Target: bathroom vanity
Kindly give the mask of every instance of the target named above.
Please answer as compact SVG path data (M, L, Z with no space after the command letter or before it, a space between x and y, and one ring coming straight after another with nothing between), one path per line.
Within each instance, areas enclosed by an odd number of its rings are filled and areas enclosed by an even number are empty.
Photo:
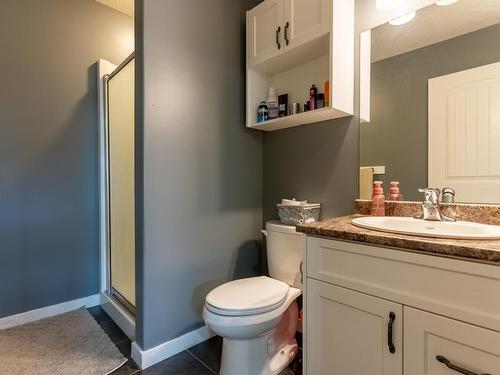
M420 237L367 230L353 226L350 221L360 215L355 215L297 227L299 231L307 234L305 257L305 372L310 375L404 375L500 374L500 240L455 240Z

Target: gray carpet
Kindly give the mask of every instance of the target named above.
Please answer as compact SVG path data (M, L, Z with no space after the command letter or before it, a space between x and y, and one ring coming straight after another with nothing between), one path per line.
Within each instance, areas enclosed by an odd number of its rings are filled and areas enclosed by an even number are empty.
M85 308L17 327L0 330L0 375L7 375L74 375L102 375L107 374L124 364L126 360L102 329Z

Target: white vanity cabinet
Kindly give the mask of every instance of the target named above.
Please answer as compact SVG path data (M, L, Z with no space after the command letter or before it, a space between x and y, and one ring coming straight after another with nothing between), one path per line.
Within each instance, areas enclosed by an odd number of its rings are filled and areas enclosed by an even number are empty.
M351 374L388 375L402 375L402 327L403 307L399 304L311 279L307 283L308 298L307 317L309 323L307 329L308 344L307 349L308 374L338 374L347 375ZM391 341L388 340L388 327L392 326Z
M449 361L451 366L457 366L463 369L479 375L485 374L500 375L500 333L409 307L404 308L404 330L405 334L404 341L404 375L446 375L454 373L443 363L437 360L438 356L444 362Z
M312 237L308 237L306 250L305 313L305 367L307 375L450 375L463 373L500 375L500 267L498 266L355 243Z

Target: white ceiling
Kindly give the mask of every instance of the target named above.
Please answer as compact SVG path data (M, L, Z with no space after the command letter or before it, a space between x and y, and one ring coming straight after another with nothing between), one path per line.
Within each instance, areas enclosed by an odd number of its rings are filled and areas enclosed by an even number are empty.
M134 17L134 0L96 0L96 1L114 9L119 11L132 17Z
M448 6L438 6L434 4L417 11L416 17L410 22L404 25L394 26L387 23L372 30L372 61L377 61L423 47L500 23L500 0L460 0L456 3Z

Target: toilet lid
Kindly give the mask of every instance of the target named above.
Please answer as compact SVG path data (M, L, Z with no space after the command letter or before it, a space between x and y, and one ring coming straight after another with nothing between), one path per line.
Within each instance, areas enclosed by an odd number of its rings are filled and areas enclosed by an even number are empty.
M289 285L281 281L264 276L256 277L231 281L216 288L209 293L206 298L207 308L213 312L221 315L236 316L248 315L262 313L273 310L282 305L286 298L289 289Z

